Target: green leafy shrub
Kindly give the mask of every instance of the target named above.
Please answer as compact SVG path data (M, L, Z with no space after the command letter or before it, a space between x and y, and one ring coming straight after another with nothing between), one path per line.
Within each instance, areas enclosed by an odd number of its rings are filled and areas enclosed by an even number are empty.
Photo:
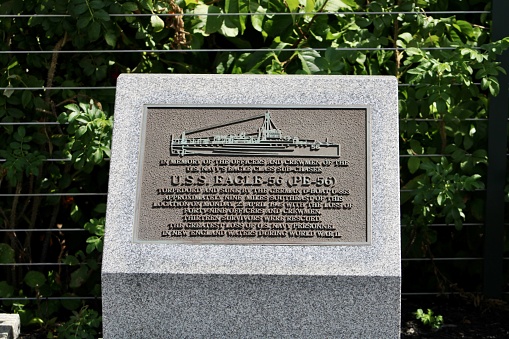
M83 306L79 311L79 312L73 310L73 314L67 322L58 328L58 338L72 339L76 338L91 339L97 339L98 330L100 330L102 320L97 311L87 308L89 307Z
M424 325L428 326L435 330L437 330L441 328L443 324L443 317L440 315L435 315L431 309L428 309L426 314L422 309L418 309L414 314L416 319L421 321Z
M217 73L394 75L399 81L401 180L402 244L404 256L417 257L480 255L482 230L462 224L484 221L484 195L478 192L485 187L487 160L487 110L490 96L499 92L498 74L502 71L495 59L509 44L509 39L491 42L489 33L490 19L485 14L428 15L429 12L451 10L490 10L490 0L369 0L294 0L280 1L252 0L224 0L208 2L201 0L27 0L0 2L0 14L16 15L0 21L0 51L45 51L49 53L0 53L0 87L5 88L0 96L0 123L40 123L24 125L1 125L0 159L0 191L13 195L0 199L0 228L13 231L1 233L0 263L56 262L64 265L1 267L0 297L21 299L2 301L2 311L16 311L21 314L24 325L31 323L50 328L69 315L86 319L93 308L80 309L83 305L79 297L100 297L100 267L104 229L105 195L75 195L106 192L113 120L114 88L118 74L126 72L165 73ZM404 272L413 285L423 289L447 288L447 280L469 282L479 275L473 266L462 268L462 261L439 267L413 268L406 262ZM434 223L453 224L457 230L443 232L429 226ZM90 233L86 238L65 229L82 228ZM15 229L52 229L57 231L24 232ZM352 11L376 12L378 14L352 15ZM100 310L100 302L91 300L90 307ZM17 14L66 15L23 17ZM467 276L451 276L449 272L466 272ZM113 50L129 50L133 52L117 53ZM35 301L23 299L28 296L37 297ZM397 14L401 12L414 12L419 14ZM45 297L67 297L60 300ZM132 14L148 14L136 18Z

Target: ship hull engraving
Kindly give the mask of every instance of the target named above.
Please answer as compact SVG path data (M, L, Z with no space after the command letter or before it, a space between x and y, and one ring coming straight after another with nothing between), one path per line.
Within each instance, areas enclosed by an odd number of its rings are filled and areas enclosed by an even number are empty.
M294 136L283 136L281 130L276 127L270 116L270 112L267 112L263 115L249 118L237 121L181 133L180 137L171 136L170 147L170 154L182 157L196 155L243 156L266 156L289 157L311 157L340 158L340 145L327 140L323 141L304 139ZM188 136L203 131L256 119L265 118L257 133L246 134L244 131L238 134L220 135L193 138Z

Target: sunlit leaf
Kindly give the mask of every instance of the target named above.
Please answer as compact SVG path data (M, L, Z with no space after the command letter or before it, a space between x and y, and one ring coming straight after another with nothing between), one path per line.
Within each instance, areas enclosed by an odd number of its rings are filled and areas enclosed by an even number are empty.
M151 16L151 25L154 29L154 32L159 32L163 30L165 25L163 20L157 15L155 15L155 14Z

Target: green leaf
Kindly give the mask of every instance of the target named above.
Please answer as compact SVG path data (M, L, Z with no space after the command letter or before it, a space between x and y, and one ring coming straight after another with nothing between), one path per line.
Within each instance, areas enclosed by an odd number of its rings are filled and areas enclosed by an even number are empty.
M116 34L113 32L107 32L104 37L106 42L109 46L114 47L116 46L117 38Z
M22 140L25 137L26 133L25 127L21 126L20 126L17 131L17 133Z
M87 280L89 271L87 266L83 265L77 270L72 273L71 274L71 280L69 286L72 288L77 288L84 284Z
M455 229L459 231L460 230L463 228L463 224L461 219L456 219L454 220L455 228Z
M27 91L23 91L22 97L21 101L24 108L28 108L27 107L30 103L32 100L32 93L30 91L26 90Z
M103 243L102 238L96 236L92 236L92 237L87 238L86 242L87 242L86 252L89 254L93 252L96 248L99 252L102 252L103 247L102 245Z
M105 7L105 2L101 0L92 0L90 3L90 7L94 9L100 9L104 7Z
M298 10L299 6L299 0L286 0L287 5L291 12L296 12Z
M440 98L436 100L435 105L436 103L437 113L441 114L445 114L447 111L447 107L446 102L442 99Z
M465 149L467 150L471 148L474 144L474 142L473 138L469 136L466 136L465 135L463 144Z
M0 263L14 263L15 261L15 255L14 251L8 244L4 243L0 243Z
M46 278L45 277L41 272L33 271L29 271L25 276L24 280L27 285L33 288L40 287L46 282Z
M80 126L76 132L75 134L77 138L78 138L85 134L87 130L87 126Z
M82 213L77 204L73 204L71 208L70 215L71 219L76 222L81 218L82 214Z
M404 51L406 52L408 56L421 55L422 55L423 52L418 48L410 47L412 48L408 48Z
M132 2L126 2L121 5L124 10L129 12L133 12L138 10L138 5L136 3Z
M151 16L151 24L154 29L155 32L159 32L163 30L165 25L163 20L158 16L154 14L154 15Z
M232 24L228 17L226 17L219 31L221 34L227 37L235 37L238 35L239 31L239 29Z
M5 281L0 281L0 297L3 298L8 298L13 296L14 292L14 288Z
M408 161L408 168L410 172L410 173L414 174L419 168L421 163L420 158L416 157L410 157Z
M297 52L298 56L301 61L302 67L305 73L310 74L317 73L321 70L316 66L315 61L316 58L320 58L320 54L315 50L311 49L307 50Z
M40 325L44 324L44 322L41 318L37 317L35 317L31 319L30 320L28 323L30 325L35 325L33 324Z
M102 203L98 204L94 209L94 212L102 214L106 212L106 206L108 206L104 203Z
M305 4L304 11L307 13L311 13L315 11L314 9L315 7L316 1L314 0L305 0ZM312 18L312 15L308 15L305 17L309 18Z
M468 37L472 38L475 36L474 31L472 26L469 22L462 20L457 20L455 24L459 27L460 31Z
M263 30L263 21L267 10L261 6L257 6L257 4L255 3L251 3L250 5L250 9L251 13L259 13L261 14L256 14L251 16L251 22L253 26L254 29L260 32L264 31Z
M94 17L99 20L104 21L110 21L110 17L109 15L105 10L101 9L94 12Z
M491 82L490 80L488 87L489 87L489 90L492 96L497 96L500 90L500 87L498 81L495 77L491 77L490 75Z
M78 309L81 305L81 300L77 299L65 299L65 298L61 300L62 306L67 309L72 311ZM66 297L76 297L76 294L66 293L61 296Z
M91 17L89 15L85 15L80 17L77 22L77 28L80 29L84 29L88 25L91 20Z
M75 256L69 255L68 255L64 258L63 263L64 263L71 266L80 264L79 263L79 261Z
M14 87L9 83L6 89L4 90L3 95L7 97L8 98L12 97L11 96L14 92L15 91L11 88Z
M317 10L321 10L325 12L336 12L340 10L340 9L347 10L352 10L359 7L358 6L354 0L317 0L315 4L315 9Z
M224 9L226 13L247 13L249 10L249 1L241 0L226 0ZM226 27L235 27L240 30L241 34L243 33L246 27L246 15L232 15L226 17L225 22Z
M413 37L411 33L406 32L401 34L398 37L402 40L407 44L413 39Z
M78 16L88 11L88 5L85 3L83 3L73 6L72 12L73 10L74 14Z
M437 202L439 206L443 206L442 205L444 199L442 198L444 198L442 193L441 193L439 194L438 194L437 198Z
M153 0L146 0L140 3L143 5L144 5L144 7L148 9L148 10L153 12L154 8Z
M103 158L102 151L100 149L96 149L93 155L93 162L96 164L100 164L102 162Z
M201 28L203 28L203 32L207 35L214 33L220 30L222 26L223 22L223 17L219 14L221 14L221 8L214 6L200 5L196 7L195 12L198 15L201 22ZM201 14L209 14L207 15L199 15Z
M440 63L437 68L439 73L441 74L445 72L445 71L450 72L451 72L451 68L449 64L447 63Z
M325 52L324 56L327 61L329 65L329 69L333 72L337 72L344 68L345 67L345 63L342 57L341 56L341 52L333 48L329 47Z
M90 41L94 41L98 39L100 35L100 31L101 25L96 21L94 22L92 22L88 29L88 36L90 40Z
M104 217L102 218L96 219L92 219L84 225L84 228L92 234L94 234L98 236L103 236L104 234Z

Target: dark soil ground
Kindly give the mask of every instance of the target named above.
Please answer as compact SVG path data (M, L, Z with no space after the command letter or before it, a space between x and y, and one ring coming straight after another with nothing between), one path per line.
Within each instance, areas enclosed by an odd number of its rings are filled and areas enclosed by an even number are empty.
M402 303L401 338L509 338L509 303L499 300L485 299L472 295L457 295L446 297L411 297L402 299ZM434 332L429 326L424 326L421 321L416 319L413 313L420 308L425 312L430 309L437 315L442 315L444 322L443 326Z
M402 297L401 339L413 338L495 338L509 338L509 304L501 300L483 299L473 295L457 295L446 297ZM442 315L444 322L443 326L437 330L433 330L416 319L414 313L419 308L424 310L431 309L435 315ZM40 331L26 331L22 331L21 339L38 339L47 338L47 334Z

